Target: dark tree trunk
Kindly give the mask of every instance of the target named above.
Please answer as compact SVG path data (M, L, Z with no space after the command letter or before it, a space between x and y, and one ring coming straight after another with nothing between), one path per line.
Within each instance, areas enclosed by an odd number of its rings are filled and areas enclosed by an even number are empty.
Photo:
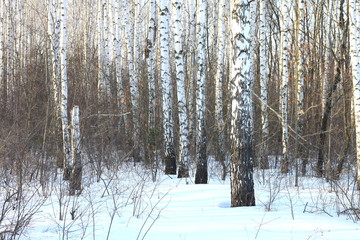
M339 67L338 66L336 75L334 81L330 90L327 96L326 101L325 108L322 119L321 124L320 141L319 148L317 165L316 169L318 177L322 177L324 174L324 151L325 145L326 133L328 126L328 122L332 108L332 97L334 92L336 91L338 84L341 80L341 72Z
M196 171L195 178L195 184L207 184L208 180L207 162L206 145L206 137L205 124L203 123L204 128L203 126L201 129L200 137L201 139L202 140L198 141L198 146L196 146L200 149L198 151Z
M170 175L176 175L176 168L177 170L176 161L176 155L173 147L168 147L166 148L165 157L165 174Z
M246 206L255 206L254 186L253 179L253 175L252 154L253 156L251 138L247 131L243 131L244 136L242 136L241 143L242 143L240 149L237 144L233 142L232 147L231 175L231 207Z

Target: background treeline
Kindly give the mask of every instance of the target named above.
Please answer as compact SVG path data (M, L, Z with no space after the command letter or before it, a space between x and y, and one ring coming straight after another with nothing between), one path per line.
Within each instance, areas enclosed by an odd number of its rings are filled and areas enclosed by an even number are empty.
M198 163L196 152L197 100L200 86L205 93L206 151L222 165L222 178L229 172L230 131L230 93L229 86L231 46L229 20L231 16L229 1L207 0L205 25L206 39L206 86L201 86L198 81L199 56L200 2L195 0L179 1L165 1L89 0L72 0L65 3L60 0L1 0L0 5L0 165L7 175L37 179L46 182L49 176L56 173L58 167L64 167L63 128L61 108L64 93L60 89L67 80L67 115L76 104L80 110L81 151L82 163L100 176L104 167L115 168L123 161L143 162L156 175L156 171L163 169L163 163L169 156L165 135L169 126L173 128L174 153L184 168L192 169ZM293 171L300 175L314 174L336 179L342 171L355 171L356 158L352 71L350 60L351 0L313 0L293 1L257 0L252 13L252 24L254 55L253 107L254 151L254 165L263 168L269 168L269 160L276 159L275 164L285 173ZM181 119L178 72L176 63L180 55L183 59L183 82L186 100L187 135L189 152L189 162L180 159ZM169 57L170 95L163 99L165 92L162 76L164 56L161 51L163 37L161 20L167 9L169 16ZM165 112L171 112L173 124L165 125ZM66 36L63 40L64 14L66 14ZM164 104L170 97L171 109L164 109ZM60 57L65 52L66 72ZM180 33L181 45L177 47L176 35ZM174 166L166 169L173 174ZM354 27L360 29L358 20ZM65 13L60 6L67 6Z

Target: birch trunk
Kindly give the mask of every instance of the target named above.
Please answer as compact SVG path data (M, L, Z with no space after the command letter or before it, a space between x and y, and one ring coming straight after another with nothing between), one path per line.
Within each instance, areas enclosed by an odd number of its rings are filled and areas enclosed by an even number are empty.
M99 0L98 3L98 99L99 103L103 103L105 100L105 88L106 86L104 73L105 67L105 57L106 59L105 52L106 45L105 40L105 27L106 23L105 18L106 18L105 13L106 8L105 7L106 3L104 3L104 0Z
M269 168L268 156L268 151L267 142L269 134L269 127L267 107L268 103L267 83L268 79L268 73L267 40L267 27L266 23L267 19L267 4L268 6L267 0L260 0L260 10L259 8L260 16L260 29L259 27L260 35L260 87L261 109L261 139L260 168L265 169Z
M122 55L121 34L121 10L122 6L121 4L121 0L118 0L114 1L115 10L114 15L114 30L115 34L114 43L115 65L116 90L117 102L120 113L125 113L126 111L125 107L124 106L124 91L121 74L122 74Z
M61 0L59 5L61 18L60 21L60 41L59 45L60 53L60 65L61 69L60 74L61 74L60 109L60 115L62 127L63 144L64 162L64 172L63 176L64 180L68 180L70 176L70 172L72 168L71 153L70 139L68 117L68 90L67 67L67 33L66 24L67 10L67 0Z
M80 194L81 187L82 173L82 166L80 144L80 125L79 108L78 106L74 106L71 112L71 148L72 166L69 187L69 195L75 195L76 191L77 190L78 190Z
M52 76L51 78L54 102L57 110L60 105L59 99L60 77L60 64L59 59L60 61L59 38L60 28L58 16L57 12L58 12L56 5L56 0L49 0L48 5L48 34L50 41L51 68ZM55 113L59 113L58 109Z
M304 91L303 93L304 85L304 56L303 52L304 46L304 14L304 0L297 0L296 5L296 23L295 27L296 39L295 50L296 48L295 59L295 66L297 66L295 75L296 79L296 108L295 115L296 113L295 129L296 133L295 142L295 161L296 171L295 186L298 186L298 158L301 159L301 151L300 147L299 140L302 135L303 129L303 114L304 110L303 106L304 98Z
M206 16L207 8L207 0L198 0L197 31L196 38L197 44L197 74L196 97L197 120L196 131L196 165L195 184L206 184L208 180L207 163L207 156L206 149L207 145L206 132L206 120L205 122L206 114L205 94L206 86L206 56L207 26Z
M189 33L188 46L189 50L187 60L188 58L188 75L187 94L186 92L187 98L187 109L189 124L189 139L191 142L195 142L196 134L196 103L195 105L196 97L195 93L196 83L196 71L195 67L196 59L195 61L196 47L196 17L197 13L196 8L196 0L188 0L189 18ZM190 150L196 152L196 146L192 146L194 147Z
M225 62L226 50L225 46L226 36L226 28L225 23L227 16L227 11L226 0L221 0L218 13L218 29L219 31L217 39L218 50L217 63L217 68L215 78L215 116L216 128L217 142L216 140L217 148L217 159L221 164L223 169L222 172L222 180L225 180L227 172L227 167L225 161L225 124L223 112L223 79L225 76Z
M147 58L148 66L148 77L149 99L149 103L148 126L148 145L150 156L149 162L153 169L154 174L157 170L158 164L156 160L156 99L156 93L155 70L155 54L156 32L156 28L157 22L156 15L157 13L156 8L157 0L152 0L150 3L150 11L149 30L147 40L147 47L145 57Z
M164 140L165 150L165 174L176 174L176 158L174 146L173 119L172 112L172 88L170 74L170 65L169 42L169 15L168 0L160 0L160 57L160 65L162 90L163 117Z
M182 47L182 29L181 16L182 2L179 0L174 0L175 14L175 28L174 35L175 59L176 71L177 93L178 112L179 118L179 155L178 159L179 165L178 174L178 178L185 178L189 177L189 150L188 127L188 119L186 109L185 79L184 72L183 45Z
M281 90L280 99L281 106L282 126L282 158L281 173L289 173L289 166L288 151L287 147L288 143L288 95L289 73L289 63L290 55L289 57L290 45L290 40L288 32L290 28L290 18L289 14L290 10L290 5L288 0L282 0L281 13L281 57L280 61L281 61L280 67L281 77L281 87L280 92Z
M134 55L134 40L135 36L134 32L135 22L135 14L134 10L135 6L131 3L133 2L125 1L124 8L125 14L124 18L125 24L125 28L127 40L127 61L129 77L130 102L131 104L131 112L128 128L128 135L131 136L131 146L133 153L134 162L138 162L140 161L138 145L139 141L139 135L138 114L138 76L136 75Z
M252 160L253 162L252 139L252 102L251 89L254 76L253 73L250 59L252 58L250 46L251 42L250 18L250 12L252 1L244 0L234 0L232 3L231 16L232 46L233 46L231 58L232 62L231 73L231 146L231 207L246 206L255 206Z

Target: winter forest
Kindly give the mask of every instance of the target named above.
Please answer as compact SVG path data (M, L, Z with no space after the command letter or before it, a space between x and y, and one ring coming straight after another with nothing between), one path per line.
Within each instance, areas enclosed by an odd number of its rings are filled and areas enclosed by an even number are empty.
M162 217L171 206L170 194L175 202L176 188L192 192L186 201L205 203L191 197L206 189L204 200L213 193L207 186L214 186L213 192L225 192L218 204L229 211L230 207L253 206L261 214L279 212L286 201L289 218L295 221L299 214L322 214L330 218L341 218L353 227L351 237L360 229L356 223L360 218L360 2L355 0L77 0L0 0L0 239L194 239L194 235L170 237L156 228L161 225ZM230 237L221 239L260 239L266 225L277 218L262 219L248 237ZM40 220L49 215L53 226L42 229ZM106 227L98 231L98 216ZM308 236L299 235L293 239L314 239ZM211 239L206 233L195 239ZM263 239L291 239L278 237Z

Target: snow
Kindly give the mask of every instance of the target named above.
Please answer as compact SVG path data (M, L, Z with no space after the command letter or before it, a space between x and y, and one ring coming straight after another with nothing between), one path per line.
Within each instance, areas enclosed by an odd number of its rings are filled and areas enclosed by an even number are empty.
M343 211L346 204L346 197L350 198L355 207L359 208L359 192L351 190L351 182L346 179L339 182L347 194L342 196L338 187L338 194L331 190L331 185L322 179L306 177L300 179L300 187L294 187L292 174L287 176L279 174L277 170L255 171L255 182L256 206L246 207L230 208L230 180L220 181L212 172L209 184L205 185L194 185L193 178L185 179L178 179L174 176L161 175L156 182L151 182L151 174L146 172L139 167L128 166L116 174L110 172L104 173L100 182L90 178L84 179L85 185L82 195L75 197L62 195L66 186L53 184L49 195L44 204L34 216L29 226L20 239L113 239L151 239L155 240L170 239L204 239L208 240L231 239L264 239L268 240L277 239L348 239L359 239L360 225L353 221L350 214L336 214ZM62 203L63 220L59 220L60 210L59 206L60 198ZM71 220L70 211L75 208L75 220ZM42 199L39 191L38 199ZM35 197L30 201L36 201Z

